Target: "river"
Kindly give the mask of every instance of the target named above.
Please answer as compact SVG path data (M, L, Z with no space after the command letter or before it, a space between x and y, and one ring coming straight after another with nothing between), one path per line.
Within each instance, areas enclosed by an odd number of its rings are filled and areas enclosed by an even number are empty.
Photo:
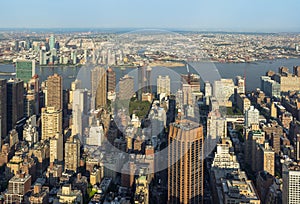
M291 72L294 65L295 66L300 65L300 59L278 59L276 60L264 61L252 63L213 63L218 70L222 78L233 78L237 76L246 76L246 90L250 91L260 87L260 76L264 75L268 70L272 70L277 72L279 67L284 66L288 67ZM42 81L46 80L48 76L57 73L63 76L64 80L64 89L69 89L71 82L75 80L79 72L79 74L81 79L84 79L88 84L90 81L90 77L89 70L82 66L82 68L76 67L61 66L55 67L40 67L36 66L36 72L40 77ZM151 72L152 84L156 86L156 79L158 75L170 75L171 81L171 91L173 92L177 90L180 86L180 74L186 74L187 72L186 67L175 67L166 69L161 67L154 67ZM134 77L137 77L137 70L133 68L126 68L122 70L118 68L115 68L117 81L122 75L128 74ZM14 66L9 64L0 64L0 72L15 72ZM0 76L0 78L9 78L12 76ZM191 73L195 73L195 70L190 69Z

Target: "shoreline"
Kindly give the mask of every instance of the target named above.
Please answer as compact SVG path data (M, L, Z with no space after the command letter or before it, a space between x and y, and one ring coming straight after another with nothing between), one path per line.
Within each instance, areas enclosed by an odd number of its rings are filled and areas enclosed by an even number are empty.
M292 57L288 58L265 59L253 61L241 62L216 61L217 60L203 61L199 61L199 63L203 62L203 63L207 62L221 64L251 64L266 63L271 64L279 60L295 60L300 59L300 57ZM185 67L187 63L181 62L153 62L148 64L151 67L165 67L172 68L181 67ZM61 67L76 68L80 68L86 66L81 64L75 65L57 64L59 65L36 65L36 67L43 68L57 68ZM124 68L133 69L138 67L135 65L129 64L131 65L115 65L110 67L120 69ZM3 65L9 65L14 66L14 63L6 62L1 62L0 60L0 66Z

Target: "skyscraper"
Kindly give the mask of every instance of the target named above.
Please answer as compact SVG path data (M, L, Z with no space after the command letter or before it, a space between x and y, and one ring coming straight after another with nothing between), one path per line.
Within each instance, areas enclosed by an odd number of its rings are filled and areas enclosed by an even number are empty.
M77 172L79 166L80 158L80 143L79 139L75 136L71 136L67 142L65 144L65 169L75 171L73 172Z
M221 138L226 138L227 134L227 123L226 118L223 118L218 110L214 111L212 111L208 114L207 121L207 134L205 150L208 153L210 153L215 147L218 142Z
M145 86L145 92L148 93L152 93L151 78L151 73L152 69L149 65L146 69L146 73L145 84L146 88Z
M157 94L165 93L167 96L170 95L170 80L169 76L161 76L159 75L157 79Z
M1 142L1 138L3 138L7 133L7 83L5 79L0 79L0 114L0 144L2 144Z
M47 59L48 61L46 54L47 53L43 50L40 50L39 53L39 64L42 65L46 65L47 63Z
M107 102L107 79L106 72L105 68L101 67L95 67L91 72L91 80L92 98L92 109L98 108L105 107Z
M191 121L186 120L184 121L178 121L174 123L170 124L169 136L168 141L169 145L168 150L168 203L181 203L185 204L190 203L202 203L203 191L203 167L204 161L203 150L204 152L203 145L204 140L203 133L203 127L198 124Z
M137 94L138 100L142 101L140 100L142 100L142 96L144 87L144 66L139 66L138 69L138 89Z
M115 71L111 68L108 68L107 71L107 92L115 92L116 86L116 75Z
M58 133L62 133L62 111L60 110L58 110L53 107L45 107L47 108L42 108L42 114L41 118L42 126L42 139L45 140L51 138L57 134Z
M17 60L16 63L16 77L24 81L24 83L28 83L28 82L35 74L35 61L33 60Z
M18 121L24 117L24 83L22 80L16 79L11 79L7 81L7 131L10 131L16 125L17 121Z
M258 124L259 122L259 111L255 108L253 106L249 106L251 107L247 110L246 109L245 116L245 125L246 127L250 127L252 123L253 124Z
M275 154L274 150L270 147L268 142L265 142L264 146L260 146L260 150L263 158L262 158L258 160L263 160L263 165L262 169L266 172L267 172L273 176L275 176Z
M50 163L54 163L55 161L59 162L63 161L63 135L59 133L55 134L51 139L50 137Z
M45 103L46 107L52 107L56 110L60 110L64 107L62 105L63 99L63 80L61 76L57 74L55 74L53 75L48 77L46 84L46 92L45 97L46 95L46 99Z
M39 115L40 107L40 92L39 79L38 75L34 75L29 81L27 84L25 102L24 107L25 105L25 113L24 113L26 117L29 117L33 115Z
M234 98L234 91L236 87L232 79L220 79L222 80L214 81L213 92L214 97L216 98L220 106L232 107L232 102Z
M84 130L87 127L88 123L88 113L87 115L88 109L88 99L87 90L82 89L78 89L74 91L73 92L72 114L72 135L76 135L78 134L81 140L82 141L83 141L82 138Z
M120 79L119 82L119 93L118 95L120 100L128 100L133 96L134 92L134 81L133 77L126 75Z
M242 76L236 76L234 80L235 86L237 86L237 93L240 94L244 94L245 92L245 78L240 77Z
M54 35L51 35L49 41L49 46L51 51L53 48L55 48L55 41L56 43Z
M285 204L298 204L300 201L300 181L299 183L300 177L300 166L296 164L290 163L287 162L282 165L282 178L283 182L282 193L282 203Z
M76 79L76 80L71 83L71 88L69 94L69 104L71 104L72 106L73 100L73 94L76 89L80 89L81 87L81 80Z
M185 105L194 105L195 103L195 96L200 93L200 76L198 75L193 74L189 74L187 75L181 75L181 83L182 97L182 103Z
M205 97L206 105L209 105L210 99L210 98L212 95L212 87L209 81L206 81L204 87L205 85L204 89L204 93Z

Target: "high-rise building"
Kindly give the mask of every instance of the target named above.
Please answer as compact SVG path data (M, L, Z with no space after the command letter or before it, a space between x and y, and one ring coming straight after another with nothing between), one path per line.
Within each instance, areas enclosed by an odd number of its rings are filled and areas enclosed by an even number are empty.
M203 133L203 127L198 124L191 121L179 121L170 124L169 136L168 141L169 145L168 150L168 203L181 203L185 204L190 203L202 203L203 199L203 174L203 166L204 162L203 149L204 138Z
M71 83L71 88L69 94L69 104L72 105L73 101L73 93L76 89L80 89L81 87L81 80L76 79L76 80Z
M119 91L118 95L120 100L129 100L134 94L134 81L133 77L126 75L124 77L120 78L119 83Z
M30 191L31 187L31 175L27 174L24 173L26 172L23 172L16 175L12 178L9 181L8 186L8 190L5 194L5 203L10 204L18 204L25 203L24 197L25 199L25 194Z
M191 105L193 106L195 104L196 100L195 96L200 93L200 76L198 75L193 74L189 74L187 75L181 75L181 81L182 99L182 104L185 105Z
M275 176L275 154L274 150L270 147L268 142L265 142L264 146L260 146L260 150L262 153L262 158L258 159L261 161L262 159L263 163L263 168L262 166L263 171L267 172L273 176Z
M105 107L107 103L107 79L106 72L105 68L101 67L95 67L91 72L91 80L92 98L92 104L91 108L94 109Z
M24 113L26 117L29 117L33 115L39 115L40 107L40 92L39 79L38 75L34 75L29 81L27 84L25 100L24 105L25 111Z
M60 49L60 45L58 41L56 41L55 44L55 49L58 50Z
M0 79L0 113L0 144L3 144L1 142L2 141L1 138L5 137L7 134L7 81L4 79ZM1 146L3 145L0 145Z
M236 87L232 79L222 79L218 81L215 81L214 83L213 90L213 94L219 103L220 106L232 107L232 102L234 98L234 91Z
M15 44L14 50L17 52L19 51L19 41L17 40L16 39Z
M208 114L207 121L207 134L205 150L208 153L212 152L218 142L221 138L225 138L227 135L227 123L226 118L223 118L218 110L214 111L212 111Z
M101 146L104 140L104 130L102 125L101 125L99 120L97 120L97 124L91 126L89 130L89 135L86 139L86 144L88 145L97 146Z
M298 74L292 73L294 74L289 73L289 71L287 67L280 67L279 69L279 73L268 72L268 76L269 76L275 81L280 84L280 90L281 92L298 91L300 86L300 76L299 78Z
M63 135L59 133L56 134L56 135L51 138L50 139L50 163L58 162L62 162L63 160Z
M214 159L212 163L212 170L219 169L240 169L240 165L234 152L232 148L233 147L230 138L226 137L228 138L222 138L221 142L218 144L217 145L217 150L214 155Z
M75 171L73 172L77 172L79 166L80 160L80 141L76 136L72 136L65 144L65 169Z
M300 177L300 166L295 163L289 163L287 162L282 165L282 178L283 182L282 191L282 203L285 204L298 204L300 201L300 181L299 183Z
M263 145L265 141L265 133L255 127L256 130L252 130L245 134L249 134L247 135L246 136L245 149L244 151L248 153L246 154L245 155L245 162L251 166L252 171L259 171L263 170L264 156L264 150Z
M134 198L135 202L136 203L145 204L149 203L149 183L146 176L142 175L143 176L138 177L135 182L137 187L136 186Z
M63 79L60 75L56 74L53 75L48 77L46 84L46 88L45 93L46 91L45 97L46 95L46 99L45 103L46 107L52 107L56 110L62 110L63 106L62 104L63 102Z
M45 140L51 138L57 134L58 133L62 133L62 112L61 110L57 110L53 107L45 107L47 108L42 108L42 114L41 118L42 126L42 139Z
M246 127L250 127L252 123L253 124L258 124L259 122L259 111L255 108L253 107L255 106L250 106L250 108L249 109L245 111L245 125Z
M14 147L19 141L18 134L16 130L14 128L11 132L10 130L9 137L9 143L11 148L15 148Z
M35 74L35 60L17 60L16 63L16 77L24 81L24 83L28 83L28 82Z
M261 79L261 90L265 92L264 93L268 96L271 97L275 96L276 97L280 97L281 92L280 91L281 87L280 89L280 84L277 82L271 79L271 77L267 76L262 76Z
M160 94L165 93L167 96L170 95L170 80L169 76L161 76L159 75L157 79L157 94Z
M42 65L46 65L48 62L48 58L46 54L45 50L40 50L39 53L39 64Z
M250 108L251 104L251 102L245 94L236 94L235 101L236 99L236 106L239 107L237 108L243 112L243 114Z
M152 69L149 65L146 69L145 84L145 93L152 93L151 78L151 73Z
M107 92L115 92L116 90L115 91L116 87L116 75L115 71L111 68L108 68L107 71Z
M34 115L27 119L26 123L23 128L23 140L28 142L28 143L30 147L34 146L34 144L38 142L38 130L37 117L38 116Z
M56 40L55 42L55 36L53 35L51 35L49 41L49 46L51 51L54 47L55 49L55 44Z
M88 123L88 113L87 115L88 109L88 104L89 106L88 99L88 95L87 90L83 89L76 89L73 93L72 113L72 135L76 135L78 134L81 140L81 142L83 141L82 138L84 130L87 127Z
M294 139L294 150L295 148L294 153L294 157L296 161L300 161L300 134L297 134Z
M139 66L138 69L138 89L137 94L138 100L142 101L140 100L142 100L142 95L144 92L145 85L144 84L145 80L145 76L143 75L145 75L144 71L145 67L143 66Z
M77 63L77 51L75 50L74 49L71 53L71 59L73 64L76 65Z
M236 76L238 77L235 77L234 83L237 88L237 93L240 94L245 94L245 79L240 76Z
M204 91L205 101L206 105L209 105L210 98L212 95L212 87L210 83L211 82L206 81L204 85Z
M7 81L7 131L9 131L15 126L18 121L24 117L24 83L22 80L16 79L11 79Z

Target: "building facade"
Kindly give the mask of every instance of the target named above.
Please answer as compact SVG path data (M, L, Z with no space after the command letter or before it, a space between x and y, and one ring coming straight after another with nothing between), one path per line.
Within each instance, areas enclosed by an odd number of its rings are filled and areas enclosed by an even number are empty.
M168 157L168 203L181 203L185 204L190 203L202 203L203 197L203 164L204 160L203 155L203 142L204 138L203 133L203 127L191 121L179 121L170 124L170 128L168 142L169 142Z
M54 107L55 110L62 110L63 108L63 104L62 106L63 100L63 79L60 75L56 74L53 75L48 77L46 84L46 92L45 97L46 95L45 106L48 107Z
M24 83L22 80L18 79L11 79L7 81L7 131L10 131L15 126L18 121L24 117Z
M283 181L282 202L284 204L298 204L300 201L300 182L299 184L300 176L300 166L296 163L290 163L286 162L288 163L284 163L282 167L282 177Z
M26 193L30 191L31 187L31 177L29 174L25 174L24 172L22 173L16 174L14 177L9 180L8 186L8 190L5 194L5 203L8 204L19 204L24 203L24 198Z
M79 166L80 158L80 143L79 139L73 136L65 143L65 169L75 171L73 172L77 172Z
M0 79L0 96L1 94L0 102L0 144L2 144L2 140L1 138L4 138L6 136L7 132L7 87L6 80L4 79Z
M250 106L250 108L249 109L245 111L245 125L246 127L250 127L252 123L253 124L258 124L259 122L259 111L255 108L253 107L255 106Z
M31 78L35 75L35 60L17 60L15 65L16 67L16 77L24 81L24 83L28 83Z
M165 93L167 96L170 95L171 91L170 86L170 80L169 76L163 76L159 75L157 79L157 94Z
M42 124L42 139L45 140L51 138L57 134L58 133L62 133L62 112L61 110L57 110L53 107L48 107L46 108L42 108L42 114L41 118Z

